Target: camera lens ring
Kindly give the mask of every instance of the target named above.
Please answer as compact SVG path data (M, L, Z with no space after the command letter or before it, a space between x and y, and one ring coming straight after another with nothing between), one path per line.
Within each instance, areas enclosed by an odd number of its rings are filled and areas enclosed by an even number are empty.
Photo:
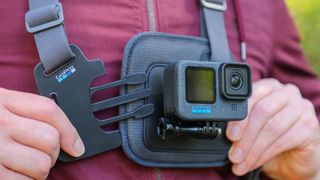
M238 72L234 72L230 75L229 84L231 88L237 90L241 88L243 84L243 79L242 75Z

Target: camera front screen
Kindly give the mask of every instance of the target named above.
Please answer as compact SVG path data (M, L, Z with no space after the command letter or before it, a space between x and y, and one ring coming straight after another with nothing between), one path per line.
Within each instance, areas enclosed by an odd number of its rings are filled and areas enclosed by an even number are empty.
M186 91L187 101L190 103L210 103L210 104L214 103L215 99L215 82L214 69L212 68L192 67L188 67L186 70Z

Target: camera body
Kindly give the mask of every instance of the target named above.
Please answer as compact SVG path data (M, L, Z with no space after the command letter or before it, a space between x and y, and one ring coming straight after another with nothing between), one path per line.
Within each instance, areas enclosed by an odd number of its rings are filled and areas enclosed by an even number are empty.
M225 63L197 61L181 61L170 65L165 69L164 76L163 98L164 102L164 115L167 117L174 117L180 121L217 121L221 122L239 120L244 119L247 115L248 108L247 101L251 94L252 85L251 80L251 73L250 68L247 64L239 63Z

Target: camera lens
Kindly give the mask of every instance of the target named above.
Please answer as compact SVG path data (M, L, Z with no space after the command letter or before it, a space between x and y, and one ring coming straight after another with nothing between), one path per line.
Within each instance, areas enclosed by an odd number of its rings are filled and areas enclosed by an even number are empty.
M235 89L239 89L242 85L242 78L240 74L238 73L233 73L230 78L230 83L231 87Z
M228 99L239 99L244 100L248 98L250 96L251 92L251 73L250 68L248 65L244 64L235 64L229 63L231 64L224 64L221 69L222 69L222 78L221 76L222 82L221 90L223 95Z

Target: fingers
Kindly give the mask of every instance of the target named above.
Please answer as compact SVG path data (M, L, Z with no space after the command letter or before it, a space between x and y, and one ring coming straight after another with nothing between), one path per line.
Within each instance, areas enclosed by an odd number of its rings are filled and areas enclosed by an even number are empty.
M12 138L17 142L24 145L37 149L47 154L51 157L52 167L56 161L59 154L60 149L59 132L53 127L45 123L34 120L21 117L12 114L7 116L13 123L12 129L10 129Z
M261 156L266 150L270 146L279 138L283 135L288 132L291 127L299 120L303 113L305 109L297 107L296 103L291 106L289 106L284 109L269 120L258 134L256 139L253 143L252 147L249 151L248 154L244 160L238 164L235 164L233 167L234 172L240 175L245 174L247 170L253 170L253 168L259 168L254 164L260 160Z
M33 178L38 179L45 179L47 176L52 164L50 156L38 150L19 144L15 142L11 141L12 142L8 142L7 146L1 148L0 159L2 165L9 169L20 173Z
M315 156L316 142L319 136L319 124L314 111L312 103L302 97L298 88L293 85L288 84L280 87L269 94L257 100L254 105L249 105L250 111L245 127L239 140L234 142L229 152L229 158L234 164L232 169L235 174L241 176L267 163L268 176L276 173L278 175L273 177L290 177L288 176L279 176L279 172L288 174L292 173L292 169L298 170L300 174L306 175L305 177L311 177L317 169L310 170L308 163L313 163L312 167L318 167L314 162ZM292 151L295 151L293 156Z
M306 168L309 168L313 166L307 166L312 164L312 159L303 157L303 156L308 154L314 147L309 148L308 146L313 146L313 139L309 137L318 138L319 126L317 119L313 118L316 117L310 111L306 111L301 117L296 124L287 131L284 135L280 137L266 149L259 159L253 167L260 166L266 162L271 158L281 153L295 148L296 151L300 151L298 158L305 159L306 163ZM293 163L292 161L288 164Z
M290 98L290 94L282 95L286 88L281 88L280 90L273 92L269 95L266 96L260 100L253 106L250 114L248 118L248 124L240 140L236 141L232 146L229 152L229 156L230 160L234 163L238 163L242 162L247 155L251 148L259 132L263 127L267 121L284 108L288 102ZM270 106L275 99L277 99L277 103Z
M10 170L1 165L0 166L0 179L5 180L31 180L33 179L29 177L24 175Z
M64 151L73 156L79 156L83 154L85 149L81 139L73 126L61 109L51 100L47 98L31 94L12 91L5 90L1 90L1 100L3 104L8 110L14 114L31 119L34 119L51 125L58 130L60 135L60 139L61 147Z
M264 80L256 82L258 83L253 84L253 92L252 96L249 101L248 110L248 115L245 119L241 121L237 121L229 122L228 125L226 134L230 141L237 141L241 139L247 127L249 117L253 108L257 102L259 102L261 99L270 94L275 90L281 88L282 86L278 81L270 79L266 79Z
M58 156L61 146L63 150L73 156L79 156L83 154L84 150L83 144L77 132L61 109L51 100L40 96L30 94L11 91L0 88L0 161L0 179L45 179L49 173L50 169L54 164Z

